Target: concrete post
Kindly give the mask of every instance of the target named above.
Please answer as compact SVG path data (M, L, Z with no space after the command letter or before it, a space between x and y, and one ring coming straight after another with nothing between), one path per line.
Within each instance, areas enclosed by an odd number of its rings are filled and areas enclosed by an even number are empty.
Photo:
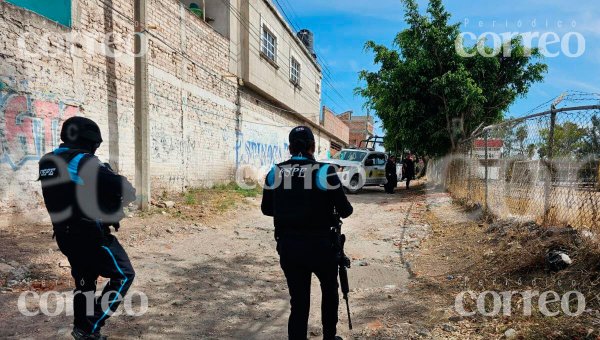
M146 0L134 0L134 30L136 34L135 43L136 56L134 60L135 92L135 113L134 117L135 133L135 185L138 200L137 202L139 209L146 210L150 201L149 151L149 127L148 80L147 49L145 36L146 22Z
M555 103L551 106L550 124L547 145L548 151L547 149L546 172L546 176L544 190L544 225L548 226L549 220L549 215L551 206L550 202L551 194L551 189L553 178L553 166L552 162L554 155L554 139L556 120L557 115Z
M485 149L485 169L484 167L485 175L485 200L484 209L487 213L489 210L489 185L488 181L489 177L488 162L489 157L488 152L489 130L486 130L485 133L484 137Z

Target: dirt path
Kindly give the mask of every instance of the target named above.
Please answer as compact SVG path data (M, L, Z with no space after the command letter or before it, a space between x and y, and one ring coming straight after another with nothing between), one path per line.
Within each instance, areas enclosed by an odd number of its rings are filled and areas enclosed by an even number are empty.
M126 220L119 236L131 256L137 275L132 291L141 291L149 298L149 311L142 317L119 316L111 320L106 330L111 339L165 339L281 339L285 337L289 306L287 288L278 260L273 237L272 221L260 213L259 198L247 198L233 210L205 225L161 215L145 219L135 218ZM345 338L366 338L391 339L429 337L428 329L439 311L414 283L411 263L417 258L421 241L429 234L429 225L423 220L428 194L422 186L408 191L399 188L396 195L386 195L381 188L366 189L358 195L349 196L356 213L345 222L343 229L348 238L347 253L353 260L350 272L351 302L354 331L348 331L345 309L340 305L340 334ZM0 338L56 338L56 334L65 334L70 317L22 316L15 308L18 292L5 292L0 298L2 304ZM318 281L313 277L311 318L309 327L311 338L320 338L320 298ZM60 254L46 255L39 262L60 262ZM68 270L64 269L58 275L68 281ZM45 240L44 247L56 248ZM37 261L32 253L30 261Z

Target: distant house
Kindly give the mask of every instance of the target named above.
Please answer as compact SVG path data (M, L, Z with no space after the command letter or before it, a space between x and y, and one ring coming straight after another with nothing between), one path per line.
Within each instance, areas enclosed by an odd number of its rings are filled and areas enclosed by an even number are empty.
M356 147L360 146L361 141L366 140L374 136L374 122L372 116L355 116L352 111L348 111L343 113L338 116L350 129L349 144Z
M322 111L321 124L326 130L331 132L336 138L331 139L331 144L329 152L329 156L333 156L342 149L348 145L349 141L349 127L336 115L334 111L326 106L323 106Z
M478 173L481 178L485 178L485 167L488 166L488 178L494 180L500 179L501 160L504 146L504 141L501 139L488 139L486 145L486 139L476 139L473 143L473 149L474 153L473 156L479 159ZM487 144L487 163L486 160L486 146Z

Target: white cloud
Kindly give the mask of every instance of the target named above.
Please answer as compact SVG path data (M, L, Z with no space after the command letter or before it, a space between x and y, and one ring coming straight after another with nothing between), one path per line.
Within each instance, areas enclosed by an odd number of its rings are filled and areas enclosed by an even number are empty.
M566 90L578 90L586 92L600 93L600 84L589 83L584 81L569 79L562 77L557 77L551 81L555 86L562 87Z
M577 25L573 30L577 31L583 34L589 33L593 35L600 36L600 19L598 19L598 13L594 14L590 12L585 12L582 16L581 20L577 20Z

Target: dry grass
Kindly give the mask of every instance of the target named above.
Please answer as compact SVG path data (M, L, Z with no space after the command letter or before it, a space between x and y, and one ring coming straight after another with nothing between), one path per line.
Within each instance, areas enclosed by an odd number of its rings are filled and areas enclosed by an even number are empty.
M169 193L165 192L154 201L154 205L149 212L140 214L141 217L164 212L168 212L171 216L187 220L201 220L211 216L219 215L234 208L239 203L244 202L244 198L255 197L260 194L260 187L258 186L254 189L244 189L233 183L214 186L213 188L193 188L181 193ZM173 201L175 204L174 208L169 209L156 207L165 201Z
M416 264L416 270L423 274L421 279L430 281L437 291L448 297L448 305L454 305L454 296L463 291L472 290L477 292L490 291L502 292L509 291L555 291L561 296L567 292L575 290L580 292L586 297L586 309L596 312L600 307L600 246L598 242L571 228L544 228L533 222L519 222L515 220L501 220L490 223L486 221L448 224L448 219L440 218L439 213L429 213L426 218L432 226L433 236L426 242L424 253ZM600 339L600 314L588 311L577 317L571 317L562 313L555 317L547 317L541 314L534 303L532 316L523 315L523 301L516 296L511 304L513 312L511 316L486 317L476 315L459 322L460 338L500 338L507 328L515 328L523 339ZM561 249L567 252L573 260L573 266L556 273L548 271L545 264L545 255L549 249Z

